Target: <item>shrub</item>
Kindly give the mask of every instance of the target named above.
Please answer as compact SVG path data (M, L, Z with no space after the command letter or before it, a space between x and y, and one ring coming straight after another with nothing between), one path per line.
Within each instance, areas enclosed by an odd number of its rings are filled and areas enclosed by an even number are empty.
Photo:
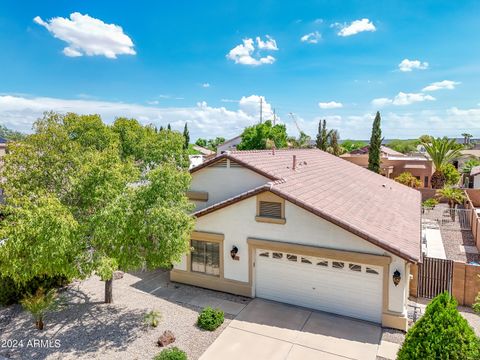
M480 342L466 320L460 314L457 309L457 302L447 291L433 299L426 309L424 314L407 333L405 340L397 355L397 360L414 359L460 359L471 360L480 358Z
M21 301L23 308L27 311L31 313L35 320L36 328L39 330L43 330L44 326L44 318L47 313L51 311L55 310L58 304L56 291L52 289L45 291L41 288L39 288L34 295L28 295L23 299Z
M161 352L154 357L154 360L187 360L187 356L185 352L181 350L176 347L172 347L172 348L162 350Z
M409 172L404 172L394 179L394 180L404 185L414 188L418 188L422 186L422 185L421 181L414 176Z
M197 325L204 330L213 331L219 327L224 321L224 312L219 309L212 309L211 307L207 307L202 310L199 316L197 321Z
M461 177L461 173L457 170L453 164L446 164L442 169L442 171L444 175L446 180L445 184L448 185L452 186L457 185Z
M160 319L161 319L161 315L158 311L152 310L150 311L144 315L144 323L149 326L153 327L157 327Z
M429 198L422 203L423 207L434 208L439 203L437 199L433 198Z
M10 305L18 302L27 294L34 294L40 288L47 290L67 285L70 281L68 278L62 275L52 277L44 276L34 278L25 284L17 284L9 277L4 277L0 276L0 305Z

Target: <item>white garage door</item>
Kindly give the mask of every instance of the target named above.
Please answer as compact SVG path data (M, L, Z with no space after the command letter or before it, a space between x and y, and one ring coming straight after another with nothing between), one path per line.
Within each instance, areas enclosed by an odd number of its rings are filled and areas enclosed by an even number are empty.
M381 322L383 277L382 268L380 267L331 259L327 259L265 250L257 250L255 267L256 271L255 285L257 297L283 302L361 319L376 322Z

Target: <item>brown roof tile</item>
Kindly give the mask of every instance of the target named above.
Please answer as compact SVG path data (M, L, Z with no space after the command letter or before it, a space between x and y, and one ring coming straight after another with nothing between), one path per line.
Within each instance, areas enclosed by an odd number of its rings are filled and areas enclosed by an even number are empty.
M409 261L418 261L420 257L421 219L421 196L419 192L347 161L316 149L296 149L294 150L276 150L274 155L271 150L253 151L236 151L222 155L192 170L194 172L222 158L226 157L265 175L275 181L199 211L194 215L201 216L240 200L268 190L317 215L328 220L365 239ZM295 170L293 170L293 155L297 156Z

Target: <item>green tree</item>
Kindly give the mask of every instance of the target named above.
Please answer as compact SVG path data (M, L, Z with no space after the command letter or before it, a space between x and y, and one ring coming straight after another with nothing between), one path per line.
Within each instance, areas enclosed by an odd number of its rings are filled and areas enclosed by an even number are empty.
M0 273L23 284L38 276L50 276L85 277L95 270L108 282L115 269L129 270L145 266L149 268L168 265L188 250L188 236L194 224L189 214L190 204L185 193L189 186L190 176L176 155L179 150L183 154L183 136L177 132L163 131L157 134L153 127L144 127L131 120L126 120L124 124L106 128L115 140L116 133L126 141L113 141L109 146L98 146L104 140L94 138L90 132L91 120L75 123L76 133L89 135L71 138L69 118L53 113L48 113L34 124L34 133L21 142L13 143L4 159L5 163L1 174L6 180L3 186L6 196L6 203L2 209L5 216L0 228L0 239L6 239L0 249ZM147 162L145 147L148 142L155 151L149 166L145 167ZM105 288L111 292L111 281ZM112 300L106 290L106 301ZM137 145L130 139L140 139Z
M443 174L445 177L445 184L449 186L454 186L458 184L460 180L461 176L460 172L457 170L453 164L449 163L450 164L446 164L443 168Z
M326 124L326 120L325 119L323 120L319 120L318 131L316 138L316 145L318 149L325 151L327 151L328 145L329 145L329 141L332 131L333 130L327 130Z
M401 153L406 154L414 152L417 150L417 145L419 145L420 141L415 139L411 140L407 140L393 139L395 140L391 140L388 144L388 147L392 149Z
M167 130L171 131L171 127L170 123L168 123L167 128Z
M433 137L429 135L424 134L426 135L421 135L418 140L419 140L420 143L430 143Z
M16 141L21 140L27 136L23 133L9 129L5 126L4 125L0 125L0 137L11 141Z
M432 138L429 143L423 143L427 153L431 159L435 168L435 171L432 175L431 182L432 188L437 189L443 188L446 182L444 171L445 166L460 156L461 156L462 145L457 144L455 139L442 138Z
M331 132L329 138L330 139L328 148L327 149L328 152L336 156L338 156L342 154L343 150L341 146L339 144L339 132L336 130L331 130Z
M473 167L480 166L480 160L475 158L474 159L470 159L464 163L463 167L462 168L462 173L467 174L469 175Z
M183 131L183 135L185 139L185 142L184 149L188 149L190 142L190 137L188 127L188 123L185 123L184 129Z
M438 189L436 192L436 195L438 198L447 200L450 208L453 209L455 208L457 204L461 204L465 201L466 197L463 190L461 189L455 188L448 186L447 186L442 189Z
M348 153L353 151L364 147L368 145L368 143L367 142L354 140L346 139L348 140L343 141L341 145L345 150Z
M379 112L377 111L373 124L369 147L368 169L376 173L380 173L381 160L380 158L382 138L381 131L381 127L380 125L381 121L381 117Z
M310 145L311 137L302 131L301 131L298 138L293 137L293 136L288 139L288 141L291 147L296 148L306 148L310 147Z
M207 147L207 139L199 138L198 138L195 143L197 145L203 147Z
M468 133L463 133L461 134L464 139L464 145L468 145L470 144L470 140L474 136Z
M288 139L285 125L279 124L273 126L271 121L269 120L262 123L245 128L242 134L242 142L236 147L240 150L252 150L256 149L259 150L268 148L269 141L273 142L277 149L287 147L288 143Z
M475 334L473 330L457 310L457 302L447 291L433 299L427 307L424 314L409 330L406 335L405 340L397 355L397 360L426 359L447 359L472 360L480 358L480 344L479 339Z
M404 185L414 188L418 188L422 186L422 184L420 180L415 177L409 172L404 172L394 179L394 180Z

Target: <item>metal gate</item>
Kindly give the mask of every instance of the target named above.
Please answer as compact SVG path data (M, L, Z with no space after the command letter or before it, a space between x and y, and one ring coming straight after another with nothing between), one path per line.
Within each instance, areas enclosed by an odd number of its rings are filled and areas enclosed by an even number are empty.
M436 221L443 230L455 230L459 231L471 229L470 225L470 221L472 214L472 210L460 207L453 209L448 208L440 204L433 208L425 207L422 208L422 218Z
M419 264L418 275L418 280L417 297L432 298L445 291L452 292L453 260L438 259L438 258L423 257L423 263Z

